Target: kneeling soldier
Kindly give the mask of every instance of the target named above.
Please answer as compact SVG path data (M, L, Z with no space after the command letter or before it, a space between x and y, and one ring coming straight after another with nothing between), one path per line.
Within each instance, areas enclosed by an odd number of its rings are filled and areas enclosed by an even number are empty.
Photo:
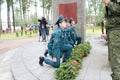
M70 31L71 37L75 45L77 45L81 43L82 38L81 37L77 35L75 28L74 24L75 26L75 22L71 17L69 23L70 21ZM77 42L77 43L76 44L76 42Z
M63 58L63 62L65 62L69 57L71 53L73 47L69 44L65 44L64 41L65 41L64 34L64 28L66 28L66 24L63 16L60 16L57 22L56 21L56 25L58 25L58 27L52 34L50 40L48 44L48 52L52 58L52 60L42 57L38 58L40 59L39 63L42 67L43 66L43 62L45 62L45 63L50 65L56 68L58 68L60 65L60 57L64 51L65 53L65 54Z
M70 29L70 24L67 18L65 20L67 28L65 28L65 36L66 40L65 38L65 43L68 44L72 45L74 48L74 43L72 39L71 40Z

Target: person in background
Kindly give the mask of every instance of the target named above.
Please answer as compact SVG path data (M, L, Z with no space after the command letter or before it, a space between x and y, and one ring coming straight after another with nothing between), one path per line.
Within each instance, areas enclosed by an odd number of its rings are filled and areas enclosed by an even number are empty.
M41 33L42 39L42 41L46 42L46 36L47 24L48 24L45 18L43 16L41 20L37 20L40 22L40 27L39 28Z

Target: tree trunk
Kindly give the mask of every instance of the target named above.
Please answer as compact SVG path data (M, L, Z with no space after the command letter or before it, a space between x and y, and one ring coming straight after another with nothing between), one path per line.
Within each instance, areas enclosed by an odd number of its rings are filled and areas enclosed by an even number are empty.
M26 10L26 5L27 7L25 0L22 0L22 16L23 14L22 25L25 30L26 24L25 25L26 14L25 16ZM28 0L26 0L26 1L27 1Z
M96 12L96 8L94 8L94 12L95 12L95 18L94 18L95 19L94 27L93 27L93 32L95 32L96 22L98 22L96 21L97 20L97 15L96 14L97 12ZM95 7L97 7L97 5L95 4ZM95 2L96 3L96 2Z
M35 0L35 7L36 19L36 25L37 23L37 16L38 18L37 11L37 1Z
M43 15L45 18L45 7L44 9L45 5L44 2L45 4L44 0L42 0L43 8Z
M30 25L32 21L32 8L31 6L30 14ZM32 4L30 4L31 5L32 7Z
M12 29L11 28L11 24L10 17L10 4L9 0L7 0L7 20L8 28Z
M50 13L51 9L49 9L48 12L48 20L50 20Z
M2 30L2 25L1 14L1 4L0 7L0 36L1 38Z
M23 28L25 28L25 21L26 17L25 13L23 13Z
M14 4L13 0L12 1L12 14L13 22L14 32L15 30L15 22L14 11Z
M44 17L47 18L47 9L44 9L44 15L45 13Z
M30 11L28 9L28 27L30 24L30 18L31 20L30 15Z
M20 24L22 32L23 30L23 26L22 23L23 25L23 20L22 9L21 0L19 0L20 12Z
M49 21L50 9L46 9L46 14L45 12L46 15L46 17Z

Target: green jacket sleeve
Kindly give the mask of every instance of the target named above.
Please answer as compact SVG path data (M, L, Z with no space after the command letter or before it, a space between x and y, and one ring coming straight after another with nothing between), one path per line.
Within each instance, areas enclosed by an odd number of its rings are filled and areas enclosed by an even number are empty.
M60 35L59 34L55 34L53 39L53 43L52 50L53 57L57 57L57 54L61 54L59 53L60 49Z
M71 40L70 30L68 33L68 40L71 45L74 45L74 43L72 39Z
M120 14L120 5L116 3L110 2L109 2L107 6L109 10L117 14Z
M74 29L74 44L76 42L77 34L75 28Z
M76 38L76 32L73 26L71 29L70 27L70 32L71 38L75 44Z

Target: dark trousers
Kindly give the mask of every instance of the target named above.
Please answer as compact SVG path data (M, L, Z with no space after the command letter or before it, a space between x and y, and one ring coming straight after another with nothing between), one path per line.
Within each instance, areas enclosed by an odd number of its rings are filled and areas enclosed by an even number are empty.
M79 35L76 39L77 43L78 46L81 42L82 40L82 39Z
M46 32L45 28L41 28L41 32L42 40L45 40L46 42Z
M58 52L56 58L57 58L57 62L53 62L52 60L48 59L45 58L45 63L50 65L56 68L58 68L60 65L60 57L62 54L60 53L65 52L65 54L63 58L64 63L69 57L72 51L72 47L73 48L70 44L64 44L61 49L58 49ZM50 54L52 57L53 58L52 54ZM48 49L48 51L49 51L49 50Z

